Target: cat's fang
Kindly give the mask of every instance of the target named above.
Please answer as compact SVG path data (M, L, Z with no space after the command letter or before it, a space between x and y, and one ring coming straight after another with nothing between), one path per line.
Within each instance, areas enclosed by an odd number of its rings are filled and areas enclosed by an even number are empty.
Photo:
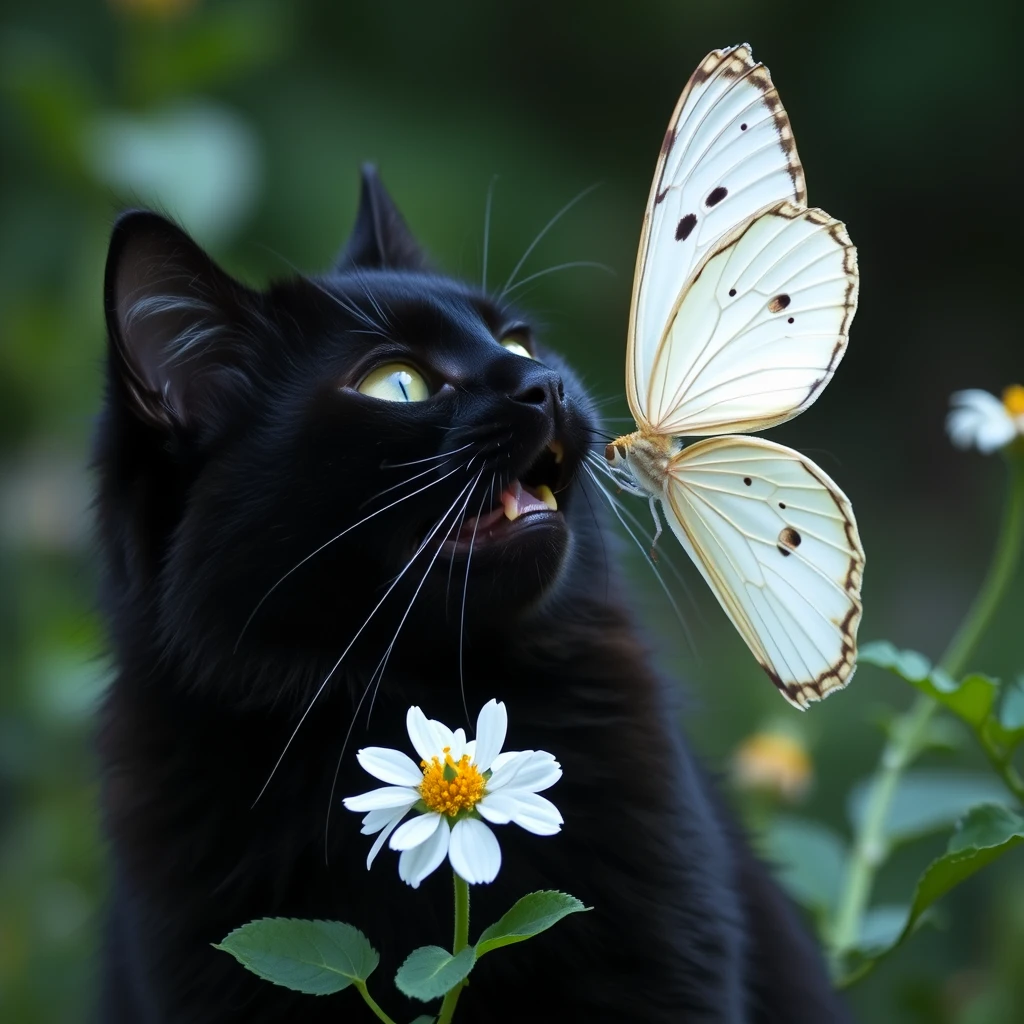
M548 443L548 448L554 455L556 465L560 465L564 458L564 447L562 443L556 439ZM556 506L551 506L554 511Z
M521 488L517 480L511 487L502 493L502 501L505 517L512 522L520 516L519 503L519 495Z
M540 485L535 492L537 497L540 498L551 511L557 511L558 507L557 501L550 487L546 485Z
M523 486L520 481L514 480L501 495L502 507L506 518L510 521L514 521L524 514L544 510L557 511L557 502L550 487L546 485L537 485Z

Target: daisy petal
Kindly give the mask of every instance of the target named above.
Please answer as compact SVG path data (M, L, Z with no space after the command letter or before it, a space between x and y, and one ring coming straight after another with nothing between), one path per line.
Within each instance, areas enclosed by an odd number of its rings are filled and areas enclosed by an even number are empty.
M491 830L481 821L471 818L466 818L457 822L451 832L449 856L453 869L469 884L489 883L495 879L501 864L501 854L499 842Z
M533 792L538 792L548 788L560 779L562 775L561 767L551 754L545 751L535 751L521 766L510 781L503 785L508 788Z
M379 831L395 818L396 812L395 808L384 808L368 812L363 818L362 823L361 833L365 835L370 835Z
M498 755L492 764L492 775L486 784L489 793L509 785L519 772L530 761L535 751L521 751Z
M532 751L508 751L499 754L494 758L490 766L491 772L497 772L499 768L525 753L532 753Z
M344 798L343 804L347 809L358 812L375 810L385 808L411 807L419 798L419 791L404 787L390 786L376 789L360 795Z
M482 772L490 768L494 760L500 752L506 738L508 717L505 704L492 699L480 711L477 722L476 745L474 754L476 767Z
M434 812L419 815L402 825L391 839L389 844L392 849L402 851L418 846L431 838L440 824L441 816Z
M510 823L518 805L514 797L509 795L508 791L501 791L494 793L490 792L476 804L474 809L485 819L494 824L504 825Z
M414 749L421 759L429 762L434 757L440 755L442 745L433 725L426 717L419 707L413 706L407 713L407 730Z
M380 833L375 840L368 854L366 865L369 870L376 856L390 835L408 811L407 809L398 812Z
M454 731L450 750L452 758L457 762L467 751L467 742L465 730L460 727Z
M435 756L441 756L445 748L453 751L456 745L455 734L443 723L437 720L430 720L429 724L432 728L437 738L438 748L435 752Z
M481 815L497 824L512 822L537 835L552 835L559 832L564 819L553 803L542 796L524 791L512 790L505 790L497 794L489 794L475 806Z
M418 888L419 884L443 862L448 852L451 831L446 823L442 823L428 840L420 845L402 852L399 861L399 874L401 879L414 888Z
M946 419L947 430L954 445L961 448L977 447L981 452L988 454L1002 447L1011 440L1016 432L1014 421L1002 402L992 394L979 389L970 389L954 393L951 397L951 410Z
M358 751L357 759L362 768L377 779L394 785L415 787L421 785L423 777L422 771L406 754L393 749L381 747L368 747Z

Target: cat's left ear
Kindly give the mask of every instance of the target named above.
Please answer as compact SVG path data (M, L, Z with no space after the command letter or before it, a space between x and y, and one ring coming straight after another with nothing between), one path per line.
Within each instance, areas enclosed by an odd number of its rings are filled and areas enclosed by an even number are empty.
M150 211L129 211L120 217L112 232L105 274L105 305L108 330L111 383L137 418L157 428L188 427L217 415L227 389L246 385L247 342L267 323L260 315L260 296L228 275L178 225Z
M374 166L366 163L362 169L361 192L358 213L352 233L335 266L340 273L355 268L419 270L426 265L426 257L380 179Z

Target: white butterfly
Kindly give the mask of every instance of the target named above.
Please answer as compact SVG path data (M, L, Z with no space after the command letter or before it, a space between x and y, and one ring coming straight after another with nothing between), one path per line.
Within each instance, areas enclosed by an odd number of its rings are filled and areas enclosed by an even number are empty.
M745 45L711 52L693 74L680 99L662 145L642 229L629 324L626 379L628 399L638 430L609 444L606 453L613 475L625 489L649 497L660 535L655 498L661 502L669 524L765 671L789 702L801 708L846 685L854 672L864 556L850 502L820 467L793 450L759 438L731 435L729 431L763 429L793 418L811 404L831 378L845 350L858 292L857 258L843 225L820 210L806 208L805 182L788 119L767 71ZM716 435L685 447L676 438L688 435Z

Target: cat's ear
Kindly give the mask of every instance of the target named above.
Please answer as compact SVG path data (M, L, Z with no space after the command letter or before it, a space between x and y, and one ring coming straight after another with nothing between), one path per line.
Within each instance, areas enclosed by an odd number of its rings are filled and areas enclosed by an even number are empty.
M426 262L424 254L394 202L383 185L373 165L367 164L362 167L361 192L356 222L351 235L336 265L337 270L343 272L354 267L384 269L421 269Z
M244 382L242 338L252 337L251 326L259 308L259 297L222 270L179 226L150 211L131 211L122 215L113 229L105 273L105 304L113 381L135 413L146 422L160 427L189 426L217 407L224 388Z

